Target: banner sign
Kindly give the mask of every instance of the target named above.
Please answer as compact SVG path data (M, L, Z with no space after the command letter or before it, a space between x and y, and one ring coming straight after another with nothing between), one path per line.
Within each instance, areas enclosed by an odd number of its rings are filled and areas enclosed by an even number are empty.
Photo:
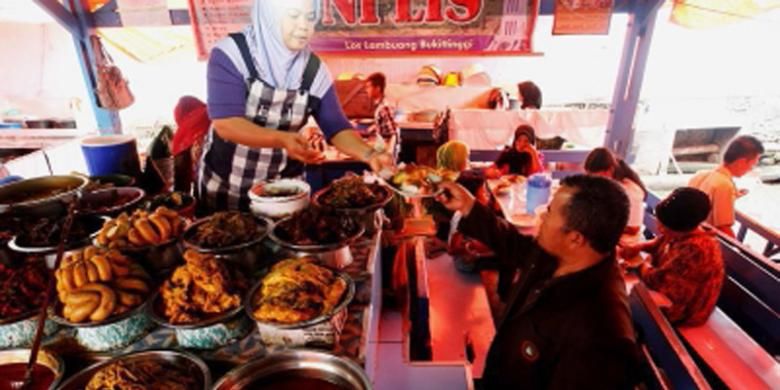
M554 16L553 35L603 35L608 34L611 20L613 5L613 0L556 0Z
M538 9L538 0L320 0L322 15L311 44L314 51L321 54L374 55L384 56L445 54L450 55L497 55L530 53L532 49L531 39ZM230 32L238 31L249 22L252 0L189 0L191 18L200 59L205 57L212 46Z

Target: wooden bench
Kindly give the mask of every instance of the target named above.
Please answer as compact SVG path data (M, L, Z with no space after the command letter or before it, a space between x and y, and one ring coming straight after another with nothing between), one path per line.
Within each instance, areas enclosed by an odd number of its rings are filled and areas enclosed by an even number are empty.
M635 326L640 335L639 343L648 363L652 368L659 388L688 389L710 389L709 384L684 345L664 315L653 301L648 290L642 282L634 284L629 297L630 305Z
M780 384L780 364L749 336L733 321L720 310L716 308L706 323L696 327L678 327L679 332L696 353L710 368L727 387L735 389L750 389L755 390L777 388Z

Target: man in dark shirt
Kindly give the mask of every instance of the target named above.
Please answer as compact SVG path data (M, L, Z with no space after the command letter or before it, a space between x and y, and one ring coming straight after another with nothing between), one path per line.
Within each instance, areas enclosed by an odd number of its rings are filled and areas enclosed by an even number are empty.
M445 182L446 195L437 197L447 208L463 214L458 230L490 246L502 262L520 269L521 277L510 294L505 312L498 323L496 335L489 352L481 384L484 389L603 389L630 388L633 383L631 372L635 367L637 352L624 282L614 256L614 249L626 224L629 209L627 196L616 182L601 177L577 175L565 179L543 215L537 238L522 235L512 226L475 201L468 191L455 184Z

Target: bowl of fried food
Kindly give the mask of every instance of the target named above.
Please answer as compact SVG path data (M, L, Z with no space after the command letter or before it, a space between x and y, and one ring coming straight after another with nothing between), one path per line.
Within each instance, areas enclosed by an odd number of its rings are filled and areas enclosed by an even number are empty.
M39 313L43 304L49 273L43 261L36 261L17 264L4 264L0 262L0 349L25 347L29 347L32 343L37 327ZM44 336L48 336L54 333L58 328L56 323L47 319L44 325Z
M251 202L250 207L253 214L261 217L274 218L283 218L301 210L307 207L309 203L309 197L311 190L309 184L304 181L295 179L282 179L258 183L251 188L248 193Z
M368 234L373 234L377 228L378 220L375 214L377 210L385 206L393 197L392 191L384 185L368 182L362 177L353 174L349 174L334 181L329 185L316 193L312 199L313 204L320 208L332 210L337 213L352 216L361 220Z
M183 246L187 249L192 249L201 253L213 254L223 262L237 266L243 270L250 273L257 271L260 266L259 262L263 257L264 250L262 244L272 224L270 220L258 217L248 213L230 211L228 212L218 212L208 217L196 221L187 228L183 235Z
M354 217L333 212L333 211L315 207L311 207L303 211L276 223L269 234L272 240L282 248L287 255L299 257L304 256L312 256L318 258L322 263L334 268L341 269L350 264L352 260L349 245L363 235L365 227Z
M177 268L163 284L147 309L151 318L160 325L174 329L178 345L190 349L214 349L231 343L245 336L251 329L251 322L244 316L241 298L248 288L248 283L240 272L233 271L211 254L204 254L189 250L184 253L185 264Z
M151 325L151 321L145 313L144 307L149 300L151 289L151 279L142 267L116 250L90 246L83 249L72 251L66 254L60 266L55 272L57 296L58 300L50 309L50 317L59 324L76 328L76 339L81 346L90 351L97 352L109 351L129 345L140 338Z
M132 214L122 213L117 217L106 221L95 239L94 244L102 248L116 249L123 253L132 257L138 262L155 275L164 275L171 271L179 263L180 257L177 241L184 231L186 220L173 210L162 206L151 212L144 210L135 210Z
M157 195L145 203L144 208L149 211L153 211L160 207L164 207L176 211L181 216L190 220L194 218L197 202L194 196L190 194L176 191L174 192Z
M438 169L422 165L412 164L399 164L399 169L392 177L389 181L390 186L401 195L408 198L429 197L433 197L441 191L439 186L443 181L454 182L457 178L459 173L446 169Z
M207 366L201 359L190 353L168 350L151 350L126 354L103 362L97 363L82 370L63 383L58 389L63 390L95 390L118 389L173 390L205 390L211 387L211 375Z
M354 297L355 291L354 283L349 276L322 265L314 257L304 257L284 260L274 265L250 291L245 298L246 313L256 322L261 339L266 345L293 346L314 346L331 347L337 342L347 315L347 307Z

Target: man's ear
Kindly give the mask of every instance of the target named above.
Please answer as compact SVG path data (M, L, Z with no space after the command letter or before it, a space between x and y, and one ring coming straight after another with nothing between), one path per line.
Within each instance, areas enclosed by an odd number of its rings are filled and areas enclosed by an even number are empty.
M582 233L573 230L567 233L568 241L572 246L573 248L577 248L588 245L588 242Z

